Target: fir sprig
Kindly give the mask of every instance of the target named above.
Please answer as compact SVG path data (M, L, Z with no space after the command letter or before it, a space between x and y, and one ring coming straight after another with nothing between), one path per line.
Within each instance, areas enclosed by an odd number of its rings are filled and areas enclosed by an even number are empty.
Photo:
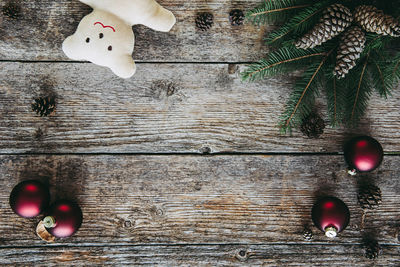
M294 16L285 24L281 27L275 31L269 34L265 40L267 45L277 45L285 40L289 37L289 34L295 34L304 32L307 30L315 23L317 15L331 2L326 0L304 8L295 16Z
M364 50L357 61L357 65L342 79L338 79L333 72L336 62L336 50L340 36L313 49L298 49L293 45L299 36L303 36L318 20L323 10L333 3L340 3L352 9L360 5L374 4L372 0L355 0L351 1L341 0L325 0L321 1L305 0L265 0L261 6L248 12L247 19L257 25L287 19L280 28L272 32L265 40L267 45L272 46L266 59L262 59L248 66L241 74L243 80L254 81L271 77L275 75L303 69L301 76L296 82L288 100L284 112L281 117L280 125L282 132L290 132L292 127L298 125L304 118L310 114L315 103L315 99L323 88L326 95L329 117L331 126L345 125L351 127L356 126L359 121L365 113L373 89L385 98L391 95L391 90L400 83L400 52L394 53L388 49L396 38L384 36L373 33L366 33L366 41ZM395 9L386 6L379 2L388 11Z
M276 21L284 18L284 16L288 16L294 10L303 8L308 6L310 4L298 3L301 1L291 0L275 0L267 1L269 0L264 0L263 4L258 7L251 10L246 14L247 19L253 23L259 25L268 23L272 21Z
M309 63L311 58L324 56L326 53L321 49L298 50L291 47L284 47L269 54L268 59L262 60L250 66L245 71L241 73L243 80L248 80L252 81L274 76L275 75L286 72L293 71L299 68L302 68L305 64Z

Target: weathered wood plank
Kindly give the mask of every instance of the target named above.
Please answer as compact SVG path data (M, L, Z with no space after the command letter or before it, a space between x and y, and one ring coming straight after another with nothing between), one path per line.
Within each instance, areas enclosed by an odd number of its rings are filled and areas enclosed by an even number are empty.
M167 246L163 245L145 246L88 247L47 247L25 248L12 248L0 249L1 264L16 266L71 266L71 263L75 266L130 266L134 265L161 266L274 266L327 266L331 267L348 266L360 267L365 266L373 266L396 267L400 265L400 246L387 245L383 246L383 255L376 260L365 259L358 244L352 245L325 245L275 244L268 245L251 245L247 246L241 245L185 245Z
M310 210L317 194L332 194L341 198L348 204L351 212L350 226L336 240L330 240L314 228L315 242L335 244L340 243L355 244L361 241L361 232L375 229L378 238L382 243L391 244L398 242L395 236L399 225L400 181L399 156L387 156L379 170L372 174L383 193L383 203L377 210L367 214L364 229L360 229L362 212L357 203L356 190L356 179L347 175L344 170L343 158L339 156L171 156L78 155L38 156L0 156L0 172L2 176L0 183L0 246L30 246L44 244L33 234L38 219L27 220L14 215L8 205L8 197L13 186L20 180L37 177L50 183L53 198L67 197L75 199L81 204L84 214L84 221L81 229L74 237L56 241L67 245L104 245L170 243L200 244L239 243L259 244L273 242L303 242L301 232L305 223L310 223Z
M177 19L177 23L170 33L160 33L139 25L134 27L136 37L134 59L139 61L202 62L206 61L221 62L240 62L254 60L263 55L267 50L262 40L264 36L265 29L259 29L250 25L234 27L229 24L229 11L235 8L246 10L256 5L261 1L255 0L241 0L232 2L227 0L201 1L165 0L159 2L174 13ZM22 8L22 19L12 20L3 16L0 20L0 60L68 60L61 50L61 44L63 40L74 32L81 18L90 12L90 8L76 0L61 0L57 1L43 0L32 1L28 0L16 0ZM207 33L196 30L194 21L197 12L205 11L213 13L215 24ZM4 6L7 0L0 0L0 7Z
M279 116L282 111L291 86L290 79L273 79L260 83L245 83L240 80L237 69L244 66L224 64L139 64L137 76L128 80L119 79L106 69L85 63L4 63L0 64L0 112L0 152L6 153L23 152L69 153L80 152L143 152L147 153L174 152L289 152L341 152L343 142L349 135L348 131L341 129L327 129L320 139L310 141L297 131L292 136L279 134L277 126ZM400 151L400 122L398 118L398 106L400 102L400 91L396 90L392 98L386 101L375 95L371 101L369 111L360 128L351 131L357 134L370 134L382 142L386 152ZM35 97L48 94L56 95L58 104L56 115L46 118L40 118L30 110L30 105Z

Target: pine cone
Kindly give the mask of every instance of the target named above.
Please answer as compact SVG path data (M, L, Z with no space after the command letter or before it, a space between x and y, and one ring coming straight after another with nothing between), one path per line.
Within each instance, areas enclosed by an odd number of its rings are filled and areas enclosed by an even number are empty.
M333 4L324 10L321 18L318 24L315 25L313 29L298 40L294 45L298 48L306 49L308 48L312 48L325 42L333 38L338 35L351 25L353 18L350 10L346 7L341 4Z
M307 226L306 226L303 231L302 235L303 235L304 240L309 241L311 241L313 238L313 234L311 229Z
M367 238L369 239L364 240L362 246L365 251L364 252L365 257L369 259L375 259L382 253L382 249L378 242L378 241L372 238Z
M318 138L323 132L325 127L325 123L324 121L318 113L313 112L308 115L308 116L304 118L300 127L301 132L305 135L310 138Z
M380 188L374 185L370 184L364 184L359 187L357 199L362 209L373 209L379 206L382 200L381 192Z
M238 26L243 24L245 16L244 15L243 11L239 9L233 9L229 14L229 20L232 26Z
M379 10L373 6L361 5L356 8L354 12L354 18L357 23L366 31L384 35L389 35L393 37L400 37L400 23L396 19L389 15L385 15L383 11Z
M54 98L50 97L44 97L46 98L40 97L36 99L35 98L35 103L32 104L32 110L42 117L45 116L47 116L54 112L56 108L55 102Z
M8 17L12 19L16 19L20 18L21 14L21 10L20 6L14 3L10 2L9 1L2 9L2 11L3 15Z
M204 31L205 31L211 28L213 24L213 16L212 14L207 12L203 12L198 14L195 20L196 27L201 30Z
M341 37L337 54L336 63L334 74L340 79L345 77L351 69L355 67L357 59L359 59L361 54L365 47L366 37L364 32L360 27L354 26L345 31L345 32Z

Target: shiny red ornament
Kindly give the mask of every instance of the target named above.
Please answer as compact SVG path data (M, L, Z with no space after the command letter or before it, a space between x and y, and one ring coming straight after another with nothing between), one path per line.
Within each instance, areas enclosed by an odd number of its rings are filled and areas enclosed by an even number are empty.
M82 212L79 206L75 202L68 200L59 200L52 204L46 212L46 216L43 220L44 225L49 233L57 237L61 238L68 237L74 234L81 226L83 217Z
M39 181L35 180L28 180L20 183L15 186L12 191L10 195L9 202L12 209L16 214L22 217L27 218L31 218L39 215L48 207L50 199L50 193L48 187Z
M312 209L312 219L316 227L325 232L325 235L332 238L345 229L349 223L350 217L350 213L348 208L344 202L336 197L332 197L328 196L320 199L315 203Z
M352 139L346 143L344 150L344 156L347 163L349 167L349 173L354 174L357 172L367 172L372 171L378 167L381 163L383 159L383 149L381 145L378 141L371 137L367 136L360 136Z

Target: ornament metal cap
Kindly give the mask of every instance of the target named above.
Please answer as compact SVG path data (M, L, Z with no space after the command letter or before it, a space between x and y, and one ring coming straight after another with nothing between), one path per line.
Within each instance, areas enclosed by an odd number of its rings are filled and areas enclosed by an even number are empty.
M348 169L347 172L349 175L354 176L357 174L357 170L355 169Z
M329 226L325 228L325 235L330 238L333 238L337 236L337 228L332 226Z
M43 219L43 223L46 228L51 228L55 227L56 223L55 218L51 216L47 216Z

